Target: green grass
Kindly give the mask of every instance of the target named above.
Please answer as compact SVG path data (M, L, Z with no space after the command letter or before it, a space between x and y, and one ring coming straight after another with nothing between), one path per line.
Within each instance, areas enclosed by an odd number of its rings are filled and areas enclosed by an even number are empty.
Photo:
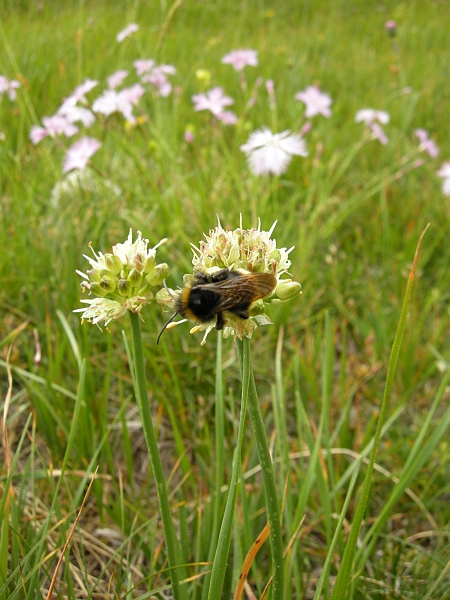
M129 320L112 323L108 334L80 321L72 311L80 306L79 269L85 272L87 244L105 252L138 228L153 244L168 236L157 257L171 266L168 285L176 288L191 269L191 249L219 219L226 228L255 226L259 216L265 230L278 218L275 236L279 246L293 246L291 275L304 286L301 298L269 310L274 326L257 329L252 342L253 369L274 462L279 498L284 494L283 541L286 548L303 517L303 523L285 558L285 600L313 598L320 579L321 598L331 598L353 522L363 519L347 591L350 598L449 598L449 368L450 210L435 171L450 157L448 29L447 3L355 1L248 3L184 1L168 21L170 3L44 2L9 1L0 8L0 74L23 82L15 102L0 98L0 362L1 414L6 420L0 476L0 598L44 598L60 554L97 466L98 472L60 571L53 598L161 598L170 581L156 493L128 366ZM235 344L229 339L222 342L222 378L216 375L215 331L202 348L187 324L165 332L158 347L154 342L167 317L154 305L145 308L142 329L150 401L184 565L189 565L188 598L205 598L204 584L214 552L210 538L224 509L237 434L241 383ZM145 94L134 113L147 118L131 129L116 115L87 131L103 143L80 185L66 186L61 172L65 141L46 139L34 147L28 138L31 127L56 111L64 98L86 78L101 80L91 99L105 89L107 76L139 59L151 57L176 66L176 93L165 99ZM281 178L252 177L240 148L252 131L266 124L279 131L303 126L303 105L292 96L314 82L333 97L332 119L316 116L306 139L310 156L296 157ZM256 446L248 419L242 457L243 483L239 490L223 598L232 598L242 561L267 521ZM428 222L432 225L423 240L403 338L377 453L366 512L358 513L405 291L418 238ZM259 66L245 70L250 90L258 76L274 79L277 111L271 112L263 83L255 107L245 113L246 97L232 68L219 62L229 50L245 47L258 49ZM241 118L235 127L224 127L204 112L193 113L191 96L205 89L195 75L198 68L211 71L210 87L220 85L236 101L232 108ZM364 126L353 121L356 111L366 106L389 111L388 146L362 140ZM271 576L269 543L263 545L248 576L257 599ZM427 129L442 151L436 161L416 152L418 126ZM134 20L142 29L119 45L114 39L118 31ZM383 28L388 18L398 21L398 54ZM223 414L215 416L215 390L223 384ZM407 170L403 157L424 158L423 167ZM196 132L194 145L183 141L188 124ZM42 363L35 364L36 338L42 348ZM4 364L10 347L11 388Z

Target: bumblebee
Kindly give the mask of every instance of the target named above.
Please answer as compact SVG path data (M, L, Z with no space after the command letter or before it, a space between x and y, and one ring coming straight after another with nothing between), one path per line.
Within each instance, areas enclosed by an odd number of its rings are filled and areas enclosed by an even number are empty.
M192 321L198 324L211 322L216 319L215 329L220 330L225 326L224 312L226 311L242 319L248 319L250 306L255 302L266 297L275 289L277 282L276 278L273 274L246 272L224 268L210 275L201 273L197 273L193 282L188 284L175 299L176 312L166 323L158 336L157 343L169 323L179 314L184 318Z

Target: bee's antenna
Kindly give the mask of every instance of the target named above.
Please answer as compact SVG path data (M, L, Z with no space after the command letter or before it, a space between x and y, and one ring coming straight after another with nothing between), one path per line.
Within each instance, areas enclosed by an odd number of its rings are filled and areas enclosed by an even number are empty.
M171 298L175 300L176 299L171 292L171 290L167 287L166 282L166 281L164 278L163 285L164 287L167 292L171 297Z
M179 313L178 314L178 311L172 315L164 325L159 334L157 338L157 346L159 343L160 337L167 327Z
M164 325L159 334L157 338L157 346L159 343L160 337L167 327L179 313L179 310L172 315ZM176 300L176 297L172 294L171 290L167 287L166 282L164 278L163 284L165 289L170 296L173 300Z

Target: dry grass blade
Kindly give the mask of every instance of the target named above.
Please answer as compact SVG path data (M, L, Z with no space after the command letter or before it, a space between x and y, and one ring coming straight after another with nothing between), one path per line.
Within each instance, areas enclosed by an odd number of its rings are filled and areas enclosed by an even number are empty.
M5 399L3 415L2 426L2 441L5 457L5 464L7 469L7 473L9 474L11 465L10 455L8 442L7 419L12 392L12 387L13 383L11 371L9 364L9 359L11 351L11 345L8 350L6 361L6 365L8 381L8 387Z
M304 515L301 520L290 540L284 552L283 556L285 557L291 548L294 542L297 537L305 519L305 515ZM260 600L264 600L265 597L272 581L273 577L271 577L266 585L265 589L264 589L262 594Z
M247 577L254 560L259 550L267 539L270 532L270 524L267 523L252 545L245 558L241 572L239 576L238 583L235 591L234 600L239 600L241 599Z

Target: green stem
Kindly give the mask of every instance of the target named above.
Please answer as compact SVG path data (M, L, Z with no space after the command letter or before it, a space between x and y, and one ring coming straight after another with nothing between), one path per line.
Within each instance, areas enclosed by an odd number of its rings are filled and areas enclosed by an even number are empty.
M218 332L217 337L216 366L215 399L215 470L216 472L213 523L209 546L208 557L208 562L213 563L217 548L217 544L219 533L222 503L222 497L221 490L224 479L224 411L223 394L222 369L222 332ZM211 576L210 572L205 576L202 594L202 600L207 600L209 591Z
M159 452L155 432L153 426L147 390L142 341L139 315L128 311L130 319L135 378L135 394L140 413L156 486L164 533L171 576L172 589L174 600L187 600L187 589L179 586L178 568L181 563L181 552L174 527L161 458Z
M241 366L249 369L250 375L248 398L248 410L256 443L265 493L267 515L270 526L270 540L272 555L273 585L273 600L282 600L284 593L283 543L282 538L280 516L273 466L258 398L250 360L249 340L245 338L241 341L237 340L238 355Z
M221 598L230 547L233 524L240 472L241 455L245 426L245 420L247 405L250 375L250 364L249 347L248 344L240 355L242 378L242 395L240 416L236 447L233 458L232 472L227 501L220 531L213 565L208 593L208 600L217 600Z

